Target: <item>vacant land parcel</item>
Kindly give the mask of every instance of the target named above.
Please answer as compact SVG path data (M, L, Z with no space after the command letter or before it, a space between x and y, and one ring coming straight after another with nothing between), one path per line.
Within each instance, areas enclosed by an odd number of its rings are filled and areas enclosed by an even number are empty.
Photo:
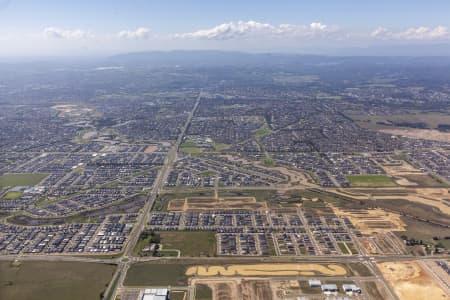
M168 210L177 211L186 211L219 210L242 210L246 209L251 210L268 210L267 202L257 202L254 197L239 197L219 198L215 199L211 198L202 198L190 198L170 200L168 207Z
M384 276L390 283L400 300L433 299L440 300L449 299L449 297L446 293L420 265L418 262L387 262L385 263L379 264L379 268Z
M182 256L213 256L215 253L215 240L214 233L209 231L190 232L186 231L170 232L159 232L163 249L169 249L180 250Z
M107 285L111 279L116 267L115 265L90 263L72 262L51 262L35 261L23 262L19 265L14 265L8 261L2 261L0 264L0 299L18 299L55 300L64 299L68 300L89 299L99 299L101 293L105 290Z
M10 173L0 176L0 188L6 187L11 186L9 187L18 186L30 186L38 184L41 180L42 180L49 175L48 174L40 173L27 173L15 174Z
M350 183L351 187L392 187L396 186L395 182L389 177L385 175L351 175L347 176L347 178Z

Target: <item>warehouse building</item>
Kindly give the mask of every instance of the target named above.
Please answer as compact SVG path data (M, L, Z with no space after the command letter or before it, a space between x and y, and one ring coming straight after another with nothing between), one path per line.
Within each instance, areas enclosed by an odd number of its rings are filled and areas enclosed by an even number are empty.
M145 289L142 298L142 300L169 300L169 290L166 288L162 288L160 289Z

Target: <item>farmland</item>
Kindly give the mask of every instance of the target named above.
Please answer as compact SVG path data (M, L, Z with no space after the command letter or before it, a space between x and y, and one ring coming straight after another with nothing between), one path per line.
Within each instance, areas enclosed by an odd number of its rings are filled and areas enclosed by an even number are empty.
M103 293L115 270L115 265L88 263L29 261L31 262L23 262L19 265L15 265L8 261L2 261L0 264L0 299L10 299L59 300L64 294L64 299L70 300L87 299L99 299L101 293Z

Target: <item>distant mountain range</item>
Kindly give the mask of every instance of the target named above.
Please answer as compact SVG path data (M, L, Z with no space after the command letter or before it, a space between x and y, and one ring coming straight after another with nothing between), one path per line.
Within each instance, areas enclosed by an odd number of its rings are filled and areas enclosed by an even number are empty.
M394 48L387 49L384 47L359 49L360 55L351 56L337 53L334 55L319 55L276 53L253 53L209 50L201 50L195 51L187 50L165 51L157 51L130 53L117 55L110 57L106 60L114 64L130 66L177 67L234 66L232 65L249 66L259 65L268 67L273 66L292 66L292 64L305 65L324 65L348 63L393 64L423 64L421 63L436 65L450 64L450 45L443 45L440 49L435 51L435 55L425 56L419 54L423 51L416 50L410 51L411 55L400 55L400 53L405 53L403 46ZM398 55L383 55L383 53L398 53ZM349 52L342 50L343 53Z
M146 68L177 67L194 67L246 66L253 67L257 66L264 67L281 67L292 68L296 66L320 66L365 64L374 65L385 65L430 66L450 66L450 44L441 44L439 45L409 45L387 46L376 46L364 48L351 48L332 50L327 53L310 54L288 53L258 53L212 50L189 50L155 51L127 53L106 57L46 57L6 59L0 59L0 68L9 67L13 69L18 65L33 65L40 68L75 67L73 66L86 67L94 66L101 67L142 67ZM310 53L317 53L312 48Z

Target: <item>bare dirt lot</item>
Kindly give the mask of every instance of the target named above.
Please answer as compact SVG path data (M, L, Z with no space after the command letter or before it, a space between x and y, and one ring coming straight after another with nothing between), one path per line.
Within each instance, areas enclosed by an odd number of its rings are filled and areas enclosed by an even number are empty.
M410 164L404 161L399 161L399 163L397 164L381 164L382 167L385 172L389 175L395 176L409 174L422 174L423 172Z
M58 105L52 106L52 108L58 111L60 116L68 116L72 117L76 116L80 116L84 114L89 113L93 111L92 109L82 105L72 104L60 104L62 105Z
M395 164L385 164L381 163L381 166L386 173L387 174L396 178L396 182L399 186L412 187L416 186L423 187L441 187L446 185L435 178L434 178L427 173L420 170L408 163L404 161L399 161Z
M144 153L153 153L157 151L158 150L158 146L156 145L148 145L144 151Z
M217 275L224 276L316 276L320 275L325 276L342 276L347 274L346 268L338 264L301 264L279 263L280 264L272 263L263 263L261 264L249 264L220 266L193 266L188 268L186 272L186 276L219 276Z
M387 262L385 263L378 264L378 266L384 276L393 288L394 291L400 300L420 300L427 299L440 300L449 299L449 297L446 293L433 279L417 262Z
M399 214L388 212L382 209L372 209L368 210L364 209L360 209L344 210L333 206L334 213L339 216L348 218L363 234L369 234L377 232L405 231L405 225L401 218Z
M243 197L221 198L216 199L208 197L203 198L195 198L175 199L170 201L168 206L168 210L173 211L190 211L225 210L267 210L268 206L266 202L257 202L254 197Z
M442 132L434 129L414 129L410 128L406 129L402 129L396 128L398 129L383 129L379 131L389 134L404 136L412 138L432 140L439 141L450 142L450 133L446 132Z
M206 285L212 290L213 300L232 300L236 299L251 300L272 300L274 299L270 281L262 279L253 279L231 278L229 279L215 278L209 279L196 279L192 280L191 284L201 284Z

